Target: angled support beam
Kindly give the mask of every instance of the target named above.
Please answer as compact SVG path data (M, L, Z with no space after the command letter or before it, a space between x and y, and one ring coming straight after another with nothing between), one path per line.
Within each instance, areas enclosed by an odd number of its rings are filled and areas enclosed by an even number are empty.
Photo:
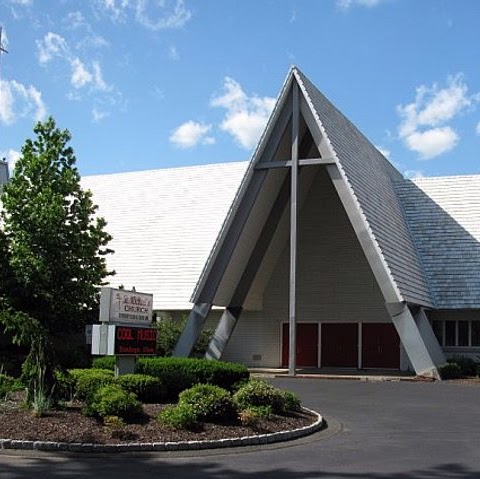
M417 324L412 314L407 306L404 302L397 302L393 303L386 303L386 307L399 336L402 344L417 375L422 375L432 377L436 379L440 379L437 367L428 349Z
M221 359L223 353L234 330L242 311L242 306L247 296L253 281L273 237L277 226L288 202L290 185L287 177L284 182L276 199L245 269L232 297L229 308L227 307L221 317L212 339L205 354L206 359Z
M204 271L192 298L192 302L199 303L212 303L226 268L235 249L251 211L266 179L268 171L264 170L259 171L252 169L248 173L234 204L234 211L230 213L219 237L220 247L214 246L215 256L207 261L208 269ZM292 115L292 106L289 102L282 110L272 133L262 154L269 161L274 155Z
M178 341L172 356L181 357L188 357L192 350L205 323L205 321L211 309L212 305L209 303L196 303L190 313L184 329Z
M213 337L208 346L205 356L206 359L214 360L220 360L223 353L234 330L243 308L232 308L228 307L224 311L222 315Z
M444 365L446 363L446 359L442 349L435 335L428 319L425 312L424 308L419 308L417 312L414 315L415 321L429 353L434 363L437 367Z

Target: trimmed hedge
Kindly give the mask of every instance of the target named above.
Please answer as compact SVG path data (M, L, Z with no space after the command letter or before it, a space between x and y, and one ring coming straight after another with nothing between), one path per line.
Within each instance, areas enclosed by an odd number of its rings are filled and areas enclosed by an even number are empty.
M276 388L264 380L258 379L251 379L249 382L240 387L233 397L241 410L252 409L260 407L270 407L274 413L283 414L299 410L301 405L299 398L292 392L283 390Z
M140 413L142 409L141 404L133 393L125 391L119 385L111 384L99 388L89 399L84 410L86 414L100 417L117 416L123 419L128 419L132 418Z
M115 356L103 356L98 357L95 357L92 362L92 368L95 369L105 369L109 370L114 371L115 363Z
M96 393L99 388L113 383L114 379L113 371L100 369L74 369L69 370L70 376L73 380L74 396L81 400L88 400Z
M438 368L439 369L439 373L441 378L445 380L452 379L458 379L462 377L462 372L459 366L455 363L448 363Z
M197 419L201 421L212 422L230 422L237 419L238 411L230 393L226 389L210 384L198 384L184 391L179 396L179 405L188 405L192 407L196 414Z
M453 356L447 360L447 363L452 363L457 364L461 371L462 376L477 376L477 367L480 366L480 363L471 358L467 356Z
M165 357L158 357L154 358L141 358L137 361L136 370L137 373L150 375L161 379L164 387L167 400L175 401L182 391L186 390L199 383L216 385L227 390L232 391L236 384L248 380L249 376L248 370L245 366L233 363L218 361L211 361L204 359Z
M135 394L141 402L148 403L155 403L162 402L164 398L162 379L153 376L138 374L126 374L115 378L114 383L119 385L125 391Z

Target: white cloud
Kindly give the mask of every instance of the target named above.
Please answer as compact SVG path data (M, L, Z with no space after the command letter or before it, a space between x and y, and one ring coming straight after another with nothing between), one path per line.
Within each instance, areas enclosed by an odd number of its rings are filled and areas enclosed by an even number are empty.
M71 63L72 70L71 79L71 83L73 87L79 89L93 81L93 77L91 73L86 69L83 63L78 58L74 58Z
M117 23L124 23L133 15L137 23L153 31L181 28L192 18L192 12L185 5L184 0L97 0L96 4L97 10L103 13Z
M93 108L92 113L92 120L94 123L98 123L99 122L105 118L109 116L109 113L104 111L102 111L96 108Z
M9 169L10 175L12 174L15 168L15 165L21 155L21 153L17 151L12 149L8 149L7 151L1 151L0 154L0 158L4 159L7 161Z
M75 12L70 12L65 19L66 24L72 29L77 29L85 25L86 23L84 16L80 11L73 11Z
M479 135L480 135L480 122L478 122L476 126L476 134Z
M446 87L440 89L436 83L431 87L421 86L416 89L415 101L406 105L401 105L397 107L398 114L403 118L399 128L399 136L404 142L407 148L420 154L421 159L431 159L454 148L459 140L459 136L451 126L445 125L475 103L478 99L478 95L469 95L467 86L464 82L463 75L459 74L448 78Z
M136 19L139 23L149 29L156 31L167 29L181 28L189 21L192 15L191 11L186 8L183 0L177 0L169 2L163 0L159 1L151 0L137 0L135 13Z
M46 115L46 107L42 99L41 92L32 85L26 86L21 83L14 80L3 80L0 91L0 121L5 124L12 124L21 118L32 118L36 121L43 120Z
M250 149L255 146L266 124L275 104L275 98L267 97L259 97L255 95L249 97L243 90L239 83L232 78L226 77L224 81L223 94L215 97L211 100L211 106L224 108L226 111L225 117L220 125L220 128L230 134L244 149Z
M215 143L215 139L207 134L212 130L212 125L208 124L191 121L187 121L174 130L169 139L176 146L183 149L191 148L199 144L204 144L206 145Z
M16 5L25 6L29 6L33 4L33 0L9 0L11 4Z
M68 45L65 39L61 36L53 32L49 32L44 36L43 40L38 40L36 41L38 52L38 58L41 65L44 65L50 62L54 57L58 57L63 58L69 56L69 50Z
M77 90L87 86L91 87L92 90L107 91L111 91L112 87L104 81L100 63L93 60L89 68L78 56L74 55L72 49L64 38L56 33L48 32L42 40L37 40L38 56L40 64L46 65L55 58L57 58L70 64L71 71L70 82L71 86Z
M420 154L422 159L429 159L451 150L456 146L459 140L458 134L449 126L434 128L421 132L415 131L406 137L405 141L409 149Z
M337 8L343 11L348 11L352 7L357 6L371 8L377 6L381 3L385 3L385 0L337 0L336 3Z

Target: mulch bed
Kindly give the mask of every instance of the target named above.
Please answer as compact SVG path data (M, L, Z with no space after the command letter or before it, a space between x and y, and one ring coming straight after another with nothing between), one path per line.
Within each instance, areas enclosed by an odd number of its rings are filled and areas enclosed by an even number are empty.
M144 414L134 422L120 427L107 427L99 420L81 415L81 404L68 406L61 410L53 411L41 417L35 416L31 411L24 408L16 401L7 401L0 404L0 438L7 439L38 441L54 441L72 443L118 444L127 443L151 443L156 442L213 440L225 438L233 438L270 433L299 428L312 424L314 417L308 413L300 412L285 416L273 415L267 419L258 420L254 425L230 425L202 423L196 431L173 430L159 423L156 419L157 414L166 405L154 404L143 404Z

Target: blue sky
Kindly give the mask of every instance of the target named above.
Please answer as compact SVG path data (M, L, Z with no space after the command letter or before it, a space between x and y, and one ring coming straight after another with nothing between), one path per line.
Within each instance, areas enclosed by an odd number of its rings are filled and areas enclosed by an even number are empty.
M13 163L36 121L52 114L61 128L69 128L81 175L107 173L249 159L291 64L295 64L407 176L428 176L480 173L480 2L475 0L80 0L0 0L0 23L3 27L3 44L9 53L2 55L0 95L0 153Z

